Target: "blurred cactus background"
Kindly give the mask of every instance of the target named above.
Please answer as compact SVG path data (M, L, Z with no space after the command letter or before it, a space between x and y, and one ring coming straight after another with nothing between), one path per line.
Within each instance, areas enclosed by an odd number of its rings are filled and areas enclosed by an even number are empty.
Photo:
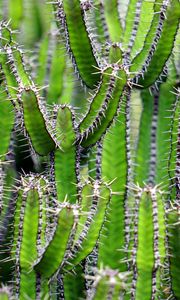
M180 8L179 0L61 0L49 2L45 0L0 0L0 300L12 299L29 300L57 299L76 300L180 300L180 98L180 34L179 30Z

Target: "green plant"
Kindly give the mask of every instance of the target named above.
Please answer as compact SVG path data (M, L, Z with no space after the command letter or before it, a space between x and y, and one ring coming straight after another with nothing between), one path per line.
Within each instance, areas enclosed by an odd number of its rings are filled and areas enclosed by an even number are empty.
M94 1L66 0L46 4L39 0L10 0L6 2L0 0L0 94L0 276L1 282L0 299L113 299L151 300L156 299L180 299L179 279L180 275L180 174L179 73L179 29L180 5L178 0L150 1L130 0L127 6L125 18L122 12L126 2L115 0ZM21 44L30 52L24 53Z

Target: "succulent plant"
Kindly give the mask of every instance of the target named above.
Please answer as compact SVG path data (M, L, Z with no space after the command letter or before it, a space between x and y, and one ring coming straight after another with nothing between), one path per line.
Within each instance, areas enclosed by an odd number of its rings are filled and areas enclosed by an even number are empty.
M180 38L179 30L180 4L178 0L132 0L126 1L110 0L59 0L49 3L38 0L0 0L0 274L0 299L39 299L135 300L180 299L180 162L180 113L179 84L180 68L179 64Z

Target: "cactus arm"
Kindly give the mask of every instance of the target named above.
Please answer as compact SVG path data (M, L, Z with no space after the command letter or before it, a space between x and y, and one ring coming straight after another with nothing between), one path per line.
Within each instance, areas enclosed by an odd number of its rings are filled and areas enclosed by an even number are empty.
M105 17L109 33L110 38L112 42L120 42L122 38L122 27L119 19L118 8L118 1L116 0L111 1L105 0L104 3L104 9Z
M59 140L60 146L62 150L64 152L68 150L72 147L74 143L76 138L76 134L74 128L74 116L71 110L68 106L62 106L61 108L60 106L57 112L56 129L56 135Z
M0 24L0 30L1 34L0 41L0 45L2 48L6 48L6 46L10 45L14 45L15 41L14 40L14 36L12 31L9 27L8 24L2 21Z
M100 0L93 0L93 4L95 9L93 10L94 16L94 21L96 29L97 36L97 40L103 50L103 48L106 42L109 37L108 30L105 17L104 9L104 5L102 1Z
M148 61L147 69L143 76L137 83L145 87L152 85L159 76L163 70L163 68L166 62L170 55L173 48L175 39L179 24L180 14L180 5L178 0L172 0L170 6L167 10L166 14L167 16L164 22L162 34L157 45L156 49L150 62L150 64ZM167 34L168 31L168 36Z
M100 110L98 115L91 126L83 133L82 134L82 141L81 143L83 147L88 147L91 145L95 144L101 137L104 134L111 124L117 112L122 94L127 80L127 76L125 71L120 69L121 70L115 71L115 74L112 74L109 86L108 94L107 92L102 109Z
M98 65L94 56L91 44L86 28L82 14L80 2L79 0L75 0L71 1L67 0L63 2L64 16L61 18L64 18L63 22L65 21L67 27L65 31L66 35L69 45L69 50L72 54L76 65L80 75L83 81L88 87L93 88L96 86L100 78L100 76L97 72ZM74 21L76 21L76 26L74 26Z
M159 76L163 70L165 64L170 55L173 48L175 37L178 29L180 14L180 10L179 1L175 0L171 0L171 5L167 8L166 19L160 23L160 27L159 31L161 32L158 42L152 46L154 50L152 51L150 50L145 62L142 68L143 77L139 76L138 84L139 84L145 88L151 86L156 80ZM139 63L135 59L132 63L134 64ZM161 13L162 21L164 18L163 12ZM168 31L168 36L166 35ZM142 51L143 54L143 48ZM153 51L153 56L152 54Z
M108 95L109 91L110 87L111 89L112 84L111 80L113 72L113 66L109 66L102 70L101 80L99 84L98 88L94 96L92 97L89 109L85 116L79 125L79 129L81 133L86 130L91 126L91 128L97 117L100 110L103 109L103 103ZM118 63L122 60L122 56L121 49L115 44L114 44L110 47L109 52L109 57L110 63Z
M23 107L24 117L25 127L31 139L34 148L37 153L41 155L46 155L55 148L55 144L50 135L47 129L44 117L40 109L39 101L38 97L33 90L29 89L28 89L24 91L23 91L21 96Z
M125 258L125 254L123 250L125 243L125 235L124 231L125 227L125 207L126 195L127 175L128 161L127 163L126 145L127 141L126 136L126 120L125 109L122 104L120 112L115 123L111 126L110 130L106 135L103 142L102 159L102 176L107 182L111 182L111 188L113 192L109 206L107 215L102 231L102 237L100 234L100 240L98 260L99 265L103 264L115 269L119 268L118 269L125 272L126 266L121 260Z
M137 52L141 52L139 51L143 48L145 39L148 32L150 28L151 24L154 14L154 9L153 11L154 3L156 1L142 1L141 9L139 19L139 23L137 29L136 36L135 36L130 55L131 56L131 60L136 56Z
M51 239L48 243L43 252L36 263L33 265L35 271L43 276L43 278L50 278L58 269L63 262L64 256L70 241L69 240L74 224L75 218L74 214L74 210L72 207L65 206L58 214L58 218L56 227ZM51 259L53 256L53 260ZM72 243L72 238L71 241Z
M4 49L0 50L0 63L2 66L3 72L5 76L6 81L8 88L9 95L10 95L12 99L16 99L17 97L17 92L18 84L16 78L12 72L10 65L8 64L7 63L8 60L7 55L4 51Z
M68 197L69 200L74 203L77 199L77 192L78 194L77 187L76 164L76 157L74 147L68 151L66 151L66 153L63 152L59 149L55 151L55 161L54 159L55 165L55 172L56 184L58 199L58 201L63 202L66 197L67 196L71 196L70 198ZM66 179L68 181L63 181Z
M18 47L8 48L8 52L9 56L11 53L12 61L14 60L14 64L15 66L20 79L23 86L30 86L32 83L31 79L26 70L25 65L22 54L22 51L17 48Z
M138 233L135 229L135 240L137 238L136 234L138 234L138 245L136 245L134 241L134 247L138 247L137 250L136 267L134 264L134 276L138 276L136 284L136 290L134 299L140 300L141 299L151 299L152 285L152 271L154 262L153 251L153 228L152 209L152 205L149 195L145 194L141 196L139 211L138 224ZM144 280L146 280L146 286L144 286Z
M19 277L19 283L17 279L16 291L19 295L19 299L24 299L25 296L29 296L32 300L36 298L36 276L35 271L29 272L31 267L32 262L36 259L37 255L37 239L39 220L38 221L39 213L39 199L37 189L33 189L28 191L26 195L23 192L23 200L21 208L20 217L19 229L18 236L18 241L16 253L16 258L17 268L19 264L19 273L17 270L17 278Z
M25 297L29 297L32 299L37 299L38 287L38 282L37 275L33 269L32 271L32 264L37 257L41 247L43 247L45 240L44 242L45 227L43 223L45 219L44 220L44 215L46 215L46 198L44 197L47 186L46 182L43 178L39 177L32 177L24 180L23 187L22 204L21 206L19 228L17 244L16 256L17 268L19 264L19 268L14 275L19 275L19 283L17 280L16 287L16 292L19 296L19 299L24 299ZM42 281L40 285L44 294L47 290L47 282Z
M135 217L133 256L133 270L134 272L132 286L132 298L137 300L142 299L155 299L159 293L160 285L160 266L164 263L165 253L165 218L164 205L162 195L160 191L158 191L156 187L150 187L146 186L142 191L140 188L136 195L136 202ZM146 286L143 285L146 279Z
M57 113L56 130L56 135L60 142L60 149L55 150L54 157L55 166L54 164L55 173L55 177L58 199L61 203L68 196L69 201L75 203L77 200L78 189L77 188L78 180L77 157L77 151L75 144L76 134L74 128L74 118L70 108L65 106L66 107L60 107Z
M92 99L91 102L89 110L86 115L81 122L79 126L80 131L82 132L87 129L88 129L88 127L92 125L92 121L94 120L98 113L103 103L103 102L108 90L108 85L110 81L110 77L112 72L112 68L108 68L104 70L104 75L102 72L102 78L96 93L95 94Z
M166 4L164 9L162 9L162 17L160 13L163 1L164 0L160 0L160 1L154 3L154 7L153 8L154 12L154 16L152 22L151 21L151 26L145 38L143 48L136 56L132 61L132 65L130 67L130 71L133 72L138 72L141 68L142 70L143 64L144 64L147 57L148 52L151 50L151 47L154 41L158 42L160 37L159 33L159 29L157 32L157 24L161 25L160 29L160 33L162 33L162 24L164 20L163 15L165 12L167 8L167 6Z
M129 43L132 38L132 42L134 42L134 39L136 35L138 21L141 7L141 0L130 0L128 6L127 14L126 15L125 28L123 34L123 47L128 53L132 50L129 48L130 44ZM133 26L134 28L134 34L133 31ZM137 17L137 21L136 19Z
M81 210L77 227L74 239L74 242L78 240L80 234L88 218L88 215L92 205L92 197L89 196L92 195L93 192L92 185L88 184L85 184L82 189L81 194Z
M109 59L110 63L121 63L122 61L122 53L121 49L118 45L118 43L113 43L109 50Z
M78 238L74 243L72 249L72 253L70 257L64 267L66 269L72 269L72 267L80 263L87 255L91 253L96 243L105 218L106 208L110 198L110 191L108 187L102 184L100 187L98 183L97 189L94 193L92 207L86 222ZM99 195L95 195L98 191Z

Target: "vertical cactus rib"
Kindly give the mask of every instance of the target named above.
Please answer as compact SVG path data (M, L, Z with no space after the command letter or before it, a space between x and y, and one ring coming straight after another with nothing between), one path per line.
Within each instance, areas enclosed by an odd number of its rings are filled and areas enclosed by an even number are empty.
M28 192L25 206L23 223L22 226L23 226L22 233L21 239L20 244L21 242L19 257L19 265L20 271L19 286L19 299L23 299L23 298L28 296L35 300L36 296L36 276L35 272L30 272L32 262L36 259L37 255L37 243L38 225L39 219L38 221L39 210L38 195L37 191L33 190Z
M153 107L153 113L152 118L151 131L150 150L150 157L149 166L150 164L149 171L149 176L148 181L150 185L154 185L155 181L156 168L157 162L157 153L156 155L157 149L157 123L158 119L159 101L159 92L153 89L153 96L154 100Z
M125 29L123 35L123 43L124 49L127 51L128 55L131 51L136 35L139 23L139 18L142 2L142 0L130 0L129 3L126 18Z
M47 129L47 124L46 126L45 118L41 110L38 95L36 95L34 91L30 89L23 90L20 99L22 99L24 118L25 127L29 135L32 142L34 148L37 153L41 155L46 155L55 148L55 144L50 135Z
M149 177L150 167L149 163L150 159L151 147L151 132L153 113L154 102L154 98L147 89L141 92L141 94L143 109L141 114L140 127L137 146L135 164L136 162L135 171L135 176L134 181L140 185L140 186L143 185L143 182L147 182Z
M107 40L109 40L109 35L106 20L105 18L104 5L102 0L93 0L94 8L93 12L94 16L94 21L96 30L97 38L97 42L99 43L101 50L102 54L103 52L104 46Z
M93 88L96 86L100 78L100 73L99 75L97 71L98 65L94 56L91 44L86 28L84 21L83 16L81 9L80 0L65 0L62 4L58 0L58 4L61 10L61 5L63 6L63 16L62 11L56 16L63 19L57 20L65 24L65 29L66 39L68 42L68 51L72 54L74 63L77 65L77 68L82 80L88 87ZM76 25L74 28L74 21L76 21ZM58 11L58 6L57 9Z
M180 288L179 284L180 268L180 215L179 208L177 205L173 205L173 207L167 211L168 229L168 239L169 245L170 265L170 275L172 280L171 282L171 286L174 298L176 299L180 299Z
M175 39L179 24L180 12L180 5L178 0L173 0L168 4L171 4L167 7L167 11L164 11L164 5L162 5L162 9L160 15L159 25L157 28L158 34L158 38L155 36L153 43L146 59L141 70L139 69L142 74L137 76L136 81L138 77L138 83L145 88L151 86L159 76L162 72L166 62L170 55L173 48ZM139 64L136 57L132 63L134 65ZM142 51L143 54L143 48ZM168 36L167 34L168 31Z
M165 217L164 206L161 193L156 187L147 186L142 189L138 187L136 193L135 225L134 234L134 244L132 252L133 255L132 260L133 271L132 294L132 299L156 299L157 296L160 295L160 276L161 266L164 262L165 254L165 223L164 219ZM146 280L146 285L143 284Z
M173 110L173 118L171 123L171 127L170 134L171 135L170 140L171 144L170 145L170 149L168 161L168 171L171 184L170 186L171 196L171 200L176 199L179 189L179 149L180 137L179 139L180 133L180 117L179 119L180 111L180 104L179 91L178 88L176 92L175 90L176 99Z
M128 43L127 54L127 55L131 52L137 35L138 27L140 19L141 8L142 4L142 0L138 0L136 3L136 7L134 21L132 29L132 32Z
M145 39L148 32L150 28L154 14L154 10L153 9L155 1L142 1L141 7L138 8L138 5L136 5L137 7L137 11L134 23L133 32L131 38L129 42L129 48L131 48L130 54L131 60L136 56L137 52L141 52L139 51L143 48ZM140 10L139 13L139 21L138 18L138 9Z
M173 91L176 84L177 75L174 64L170 64L168 71L168 75L166 83L162 83L159 89L159 102L158 107L159 105L158 111L159 109L157 124L157 149L156 174L155 178L156 184L161 184L161 188L169 194L171 182L170 181L170 174L168 174L169 157L171 150L171 144L172 136L176 139L177 137L177 131L174 131L174 134L172 135L173 127L173 123L176 122L174 119L176 108L176 96ZM175 115L178 116L178 111Z
M121 108L118 116L115 122L111 127L109 131L106 135L103 142L102 155L102 178L108 182L111 182L111 188L113 192L111 198L107 213L106 219L102 231L102 236L100 236L100 240L98 260L99 265L103 264L108 266L114 269L119 269L119 271L126 271L126 265L121 261L127 256L124 252L125 244L125 212L125 201L127 201L126 196L126 187L128 184L127 180L128 176L128 169L127 146L128 142L126 138L126 106L127 104L124 99L124 103L121 104Z

